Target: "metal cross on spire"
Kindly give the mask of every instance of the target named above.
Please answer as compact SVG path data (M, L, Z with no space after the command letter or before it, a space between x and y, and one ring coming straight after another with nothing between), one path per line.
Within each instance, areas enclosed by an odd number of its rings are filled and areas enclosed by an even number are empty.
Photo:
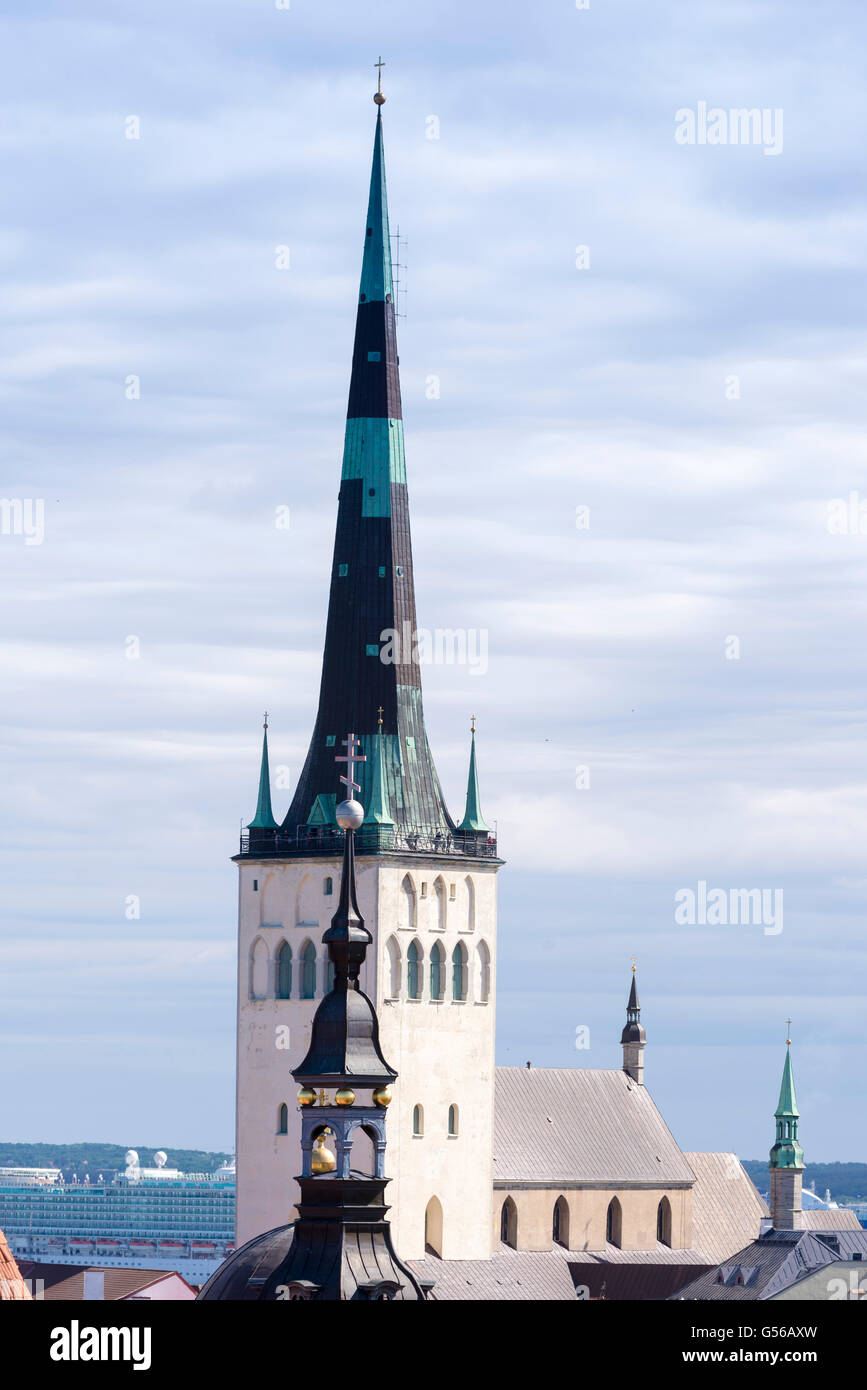
M791 1045L791 1039L790 1035L791 1031L791 1024L792 1020L789 1016L787 1019L787 1040L786 1038L787 1045Z
M348 737L342 740L343 745L347 747L347 755L336 755L334 761L347 763L347 776L340 775L340 780L346 787L350 798L352 798L353 792L361 790L361 786L354 779L355 767L356 763L368 761L366 755L362 755L355 750L361 746L356 740L354 733L349 733Z

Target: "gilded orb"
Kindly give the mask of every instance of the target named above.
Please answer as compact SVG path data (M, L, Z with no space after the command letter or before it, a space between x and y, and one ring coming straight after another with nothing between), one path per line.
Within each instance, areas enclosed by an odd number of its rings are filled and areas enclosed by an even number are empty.
M333 1151L326 1147L326 1136L333 1134L329 1128L318 1135L314 1142L311 1158L311 1171L315 1175L336 1171L336 1157Z
M316 1093L310 1087L302 1087L299 1092L297 1098L300 1106L307 1107L314 1105L316 1101Z
M336 1091L334 1099L337 1106L350 1106L354 1104L355 1098L355 1092L349 1088L341 1088Z
M373 1091L372 1096L373 1102L378 1106L384 1108L388 1106L392 1099L392 1092L391 1087L386 1085L377 1088Z
M385 103L386 98L384 94L378 91L373 97L374 102L379 106Z

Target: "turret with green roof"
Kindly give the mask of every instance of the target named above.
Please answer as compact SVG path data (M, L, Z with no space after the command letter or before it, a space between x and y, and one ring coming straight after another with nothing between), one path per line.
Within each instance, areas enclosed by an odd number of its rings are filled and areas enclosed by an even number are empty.
M802 1176L804 1168L804 1152L798 1140L799 1111L796 1100L791 1055L791 1038L786 1039L787 1048L777 1108L775 1112L776 1128L776 1141L770 1151L770 1186L769 1203L772 1223L775 1230L803 1229L802 1205Z

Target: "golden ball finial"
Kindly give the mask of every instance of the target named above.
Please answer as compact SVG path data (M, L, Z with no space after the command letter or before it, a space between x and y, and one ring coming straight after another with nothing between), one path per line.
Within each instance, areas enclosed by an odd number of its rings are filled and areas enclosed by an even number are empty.
M372 1094L372 1099L377 1106L384 1108L388 1106L392 1099L392 1092L391 1087L386 1085L376 1088Z
M350 1088L341 1088L336 1091L334 1099L337 1106L350 1106L354 1104L355 1100L355 1092Z
M314 1105L316 1100L316 1093L310 1087L302 1087L299 1092L297 1097L299 1105L303 1107L308 1107Z
M385 103L386 99L385 95L380 91L377 91L373 97L374 102L379 106L383 105Z
M326 1137L332 1134L331 1129L327 1128L315 1138L311 1159L311 1170L314 1175L335 1171L337 1166L335 1153L326 1147Z

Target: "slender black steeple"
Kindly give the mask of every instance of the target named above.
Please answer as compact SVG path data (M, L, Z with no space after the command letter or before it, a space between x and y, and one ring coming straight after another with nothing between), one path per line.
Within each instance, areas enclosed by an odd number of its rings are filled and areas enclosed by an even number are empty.
M445 836L455 829L444 801L426 736L416 644L416 616L384 159L382 115L379 102L365 234L318 713L309 750L281 834L286 843L305 835L304 826L333 826L333 755L336 738L346 729L356 730L365 753L372 754L381 709L381 773L397 834L412 830ZM374 769L370 758L361 773L360 801L370 804ZM362 835L359 848L366 853L371 847Z
M627 1006L627 1019L621 1035L621 1043L623 1050L623 1070L639 1085L644 1085L644 1066L643 1055L646 1042L645 1031L640 1021L640 1006L637 992L636 969L633 961L630 993Z

